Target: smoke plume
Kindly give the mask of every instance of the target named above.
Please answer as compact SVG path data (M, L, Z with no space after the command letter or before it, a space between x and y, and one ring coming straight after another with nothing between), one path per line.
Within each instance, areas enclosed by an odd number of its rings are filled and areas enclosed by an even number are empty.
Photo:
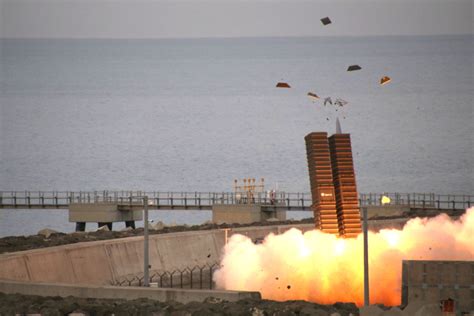
M280 235L269 234L262 244L254 244L248 237L241 235L233 235L225 247L220 269L215 272L214 279L219 289L260 291L263 298L280 301L289 300L305 300L325 304L331 304L337 302L354 302L360 306L363 302L363 234L349 240L315 230L304 233L297 229L292 229ZM467 209L465 214L456 221L443 214L431 219L419 218L409 220L402 230L386 229L375 232L369 232L369 259L371 303L381 303L387 305L399 305L401 298L401 278L402 260L474 260L474 208Z

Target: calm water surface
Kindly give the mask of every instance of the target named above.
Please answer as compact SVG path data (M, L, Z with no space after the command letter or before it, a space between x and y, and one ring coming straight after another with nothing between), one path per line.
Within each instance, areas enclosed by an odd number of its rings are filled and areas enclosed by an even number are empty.
M304 136L311 131L335 132L335 119L340 118L343 131L351 133L359 192L423 192L473 194L473 36L442 36L435 37L303 38L256 39L150 40L0 40L0 190L133 190L178 191L231 191L234 178L265 177L268 188L278 182L279 190L309 192ZM65 230L72 230L64 211L18 211L0 210L0 235L35 233L40 228L49 225ZM175 212L161 215L167 222L198 223L209 219L211 215ZM349 101L348 105L338 109L313 102L306 97L308 91ZM293 89L275 89L275 83L282 80L290 83ZM384 87L377 83L384 74L392 77L392 82ZM347 65L360 64L362 71L346 72Z

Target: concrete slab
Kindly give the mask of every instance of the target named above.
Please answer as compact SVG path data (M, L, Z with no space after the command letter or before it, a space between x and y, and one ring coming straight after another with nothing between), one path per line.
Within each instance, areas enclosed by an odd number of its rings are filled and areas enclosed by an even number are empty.
M382 206L363 206L368 209L367 210L367 214L369 219L375 217L398 217L403 215L403 213L408 212L410 211L410 207L406 206L390 205L384 205Z
M407 314L399 308L398 307L394 307L389 310L384 312L383 316L411 316Z
M142 204L135 204L129 207L125 205L120 205L117 203L75 203L69 205L69 222L110 222L133 221L143 220Z
M359 312L360 316L379 316L383 315L384 312L380 307L373 305L369 306L364 306L359 308Z
M442 316L442 313L438 304L429 304L421 307L413 316Z
M218 224L229 223L227 224L236 223L245 224L249 223L258 222L262 221L262 211L260 205L250 204L238 204L236 205L213 205L212 210L212 221Z
M203 301L209 297L213 297L229 301L235 301L247 298L257 299L261 299L260 292L231 291L211 290L173 289L134 287L97 286L91 285L76 285L68 284L46 283L21 282L4 280L0 280L0 292L8 294L12 294L17 293L26 295L55 296L65 297L70 296L85 298L125 299L130 300L141 298L146 298L161 301L175 301L183 303L187 303L193 301Z
M29 272L28 271L24 256L16 256L12 257L6 257L2 260L0 260L0 279L5 279L22 281L26 281L30 280Z
M61 249L51 249L53 250L45 253L32 252L26 255L25 260L29 274L29 280L33 282L37 281L40 282L57 282L74 283L76 280L72 264L67 253Z

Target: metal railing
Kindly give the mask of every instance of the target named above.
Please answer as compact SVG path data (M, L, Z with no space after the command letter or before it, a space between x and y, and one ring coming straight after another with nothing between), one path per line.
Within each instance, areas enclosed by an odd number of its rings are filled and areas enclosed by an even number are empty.
M176 269L172 271L151 271L150 273L149 282L150 286L156 286L162 288L180 288L203 289L214 289L214 284L212 274L221 266L216 262L202 265L198 265L181 269ZM142 286L144 283L144 278L143 273L135 275L122 277L110 283L111 285L118 286Z
M312 203L311 193L278 192L273 196L265 192L256 193L249 199L233 192L174 192L144 191L80 191L76 192L70 191L0 191L0 208L68 208L69 204L76 203L108 203L131 204L137 203L139 197L148 196L150 209L175 209L180 210L187 209L208 210L217 204L255 204L268 205L289 210L309 210ZM382 205L382 196L390 197L390 205L398 205L416 208L449 209L465 209L471 207L474 203L474 195L442 195L431 193L360 193L359 198L360 206Z
M390 201L389 205L394 205L405 206L413 208L432 209L465 209L474 206L474 195L445 195L430 193L361 193L359 196L361 206L382 206L382 197L388 197Z

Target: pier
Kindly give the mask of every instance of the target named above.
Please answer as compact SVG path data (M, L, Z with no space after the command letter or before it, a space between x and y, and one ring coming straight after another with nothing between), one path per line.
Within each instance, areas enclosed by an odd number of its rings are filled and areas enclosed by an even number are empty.
M212 210L213 205L259 204L267 208L282 209L289 211L310 211L312 200L311 193L276 192L275 197L271 198L266 192L257 193L250 199L235 192L174 192L144 191L0 191L0 208L9 209L68 209L71 204L90 204L113 203L120 205L142 208L139 202L140 197L147 196L150 210ZM470 207L474 204L474 195L445 195L430 193L359 193L359 207L372 206L382 206L382 197L387 197L391 200L385 206L400 206L419 209L454 210L463 210Z

